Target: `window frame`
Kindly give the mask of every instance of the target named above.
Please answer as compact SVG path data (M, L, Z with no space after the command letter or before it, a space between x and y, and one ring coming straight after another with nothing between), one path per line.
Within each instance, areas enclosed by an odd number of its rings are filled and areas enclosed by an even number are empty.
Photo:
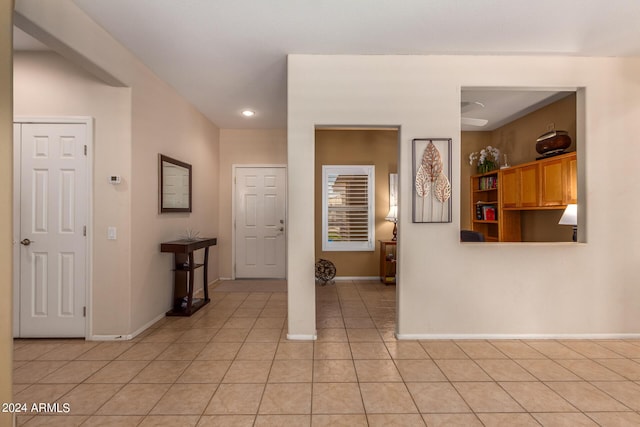
M322 251L374 251L375 247L374 243L375 239L375 165L322 165ZM342 174L347 175L360 175L367 176L367 241L343 241L329 240L329 202L328 198L329 186L329 177Z

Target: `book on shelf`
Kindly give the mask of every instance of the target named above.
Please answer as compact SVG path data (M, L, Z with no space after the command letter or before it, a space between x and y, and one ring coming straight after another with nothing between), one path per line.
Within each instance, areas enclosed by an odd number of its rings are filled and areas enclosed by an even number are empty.
M476 220L480 220L493 221L497 220L497 211L495 202L484 202L480 201L476 203Z
M479 178L479 190L487 190L496 189L497 187L497 176L485 176Z

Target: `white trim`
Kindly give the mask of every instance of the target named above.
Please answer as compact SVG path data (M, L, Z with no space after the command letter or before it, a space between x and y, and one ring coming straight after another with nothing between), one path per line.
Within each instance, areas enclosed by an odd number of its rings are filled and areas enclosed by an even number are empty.
M322 238L322 251L375 251L374 241L375 237L375 165L322 165L322 209L321 216ZM330 240L329 233L329 212L331 208L329 205L329 195L330 187L333 188L332 183L329 182L331 176L338 177L343 174L347 176L367 176L367 186L366 190L367 196L367 241L343 240ZM347 207L343 204L342 208Z
M580 334L400 334L396 333L395 335L398 340L490 340L508 340L519 339L526 340L549 339L584 340L621 339L640 339L640 333L619 333L597 334L588 333Z
M337 276L332 280L337 281L350 281L348 280L355 281L374 281L372 280L378 281L380 280L380 276Z
M88 341L127 341L133 339L134 335L92 335L88 337L85 339Z
M221 278L218 280L236 280L236 259L235 255L236 237L235 217L236 205L236 183L237 169L246 168L283 168L285 172L285 227L287 227L288 218L287 217L288 190L286 186L288 173L287 164L234 164L232 166L232 177L231 182L232 186L231 193L232 200L231 205L232 212L231 213L231 229L232 233L231 240L231 260L232 264L231 273L231 278ZM285 277L287 272L288 250L287 243L288 239L285 239Z
M86 221L87 233L85 245L86 257L85 272L86 272L85 305L87 309L87 316L85 320L85 339L89 339L92 335L93 325L92 307L93 271L93 175L94 118L89 116L14 116L13 124L29 124L33 123L54 124L85 124L85 139L87 148L86 161L86 173L87 189L86 210L87 216ZM20 182L19 169L16 165L20 165L21 161L20 155L16 153L15 145L16 141L14 136L14 247L17 246L20 234L19 221L20 215L19 202L20 192L19 188ZM14 335L19 328L19 310L16 310L16 303L19 308L19 298L17 304L14 296ZM19 270L20 257L14 255L14 271ZM16 275L14 275L14 295L19 288L19 282Z
M14 132L13 147L13 243L13 278L12 282L13 290L13 336L18 338L20 327L20 295L21 291L20 282L20 249L19 245L21 225L20 208L20 168L16 166L21 164L21 150L18 149L21 143L21 132L22 128L20 123L14 122L13 127Z
M302 340L309 341L313 340L313 341L317 340L317 333L313 334L287 334L287 339L290 340Z

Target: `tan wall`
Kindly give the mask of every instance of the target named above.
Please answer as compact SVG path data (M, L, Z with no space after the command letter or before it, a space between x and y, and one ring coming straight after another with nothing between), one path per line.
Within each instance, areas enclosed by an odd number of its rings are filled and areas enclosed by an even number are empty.
M13 0L0 0L0 95L0 161L0 226L0 290L3 296L0 300L0 402L12 402L13 341L12 336L12 231L13 181L12 152L13 139L12 84L12 22ZM7 426L11 425L11 413L0 413L0 425Z
M536 138L547 132L552 124L554 129L567 131L572 140L572 144L566 151L576 151L576 97L575 93L553 103L499 128L491 132L491 145L500 148L501 152L507 154L510 165L516 165L536 160L539 155L535 150Z
M113 274L123 269L132 271L124 283L111 293L110 300L123 299L123 304L112 311L104 322L95 318L96 330L105 335L135 334L164 314L171 304L172 284L172 255L159 253L160 242L178 238L189 229L197 230L204 236L217 234L218 220L218 172L219 130L201 114L147 68L69 0L50 2L26 0L20 2L16 9L21 25L46 37L56 49L62 51L85 69L96 70L101 77L110 76L109 82L120 82L131 90L129 111L122 112L130 118L117 124L128 128L128 134L121 140L109 141L116 149L106 155L108 159L117 158L125 171L130 164L130 177L124 176L125 184L119 191L127 192L131 204L118 207L130 224L129 230L118 231L118 237L129 241L129 259L113 267L110 260L99 258L94 259L94 268ZM158 156L159 152L192 164L194 176L193 214L158 214ZM219 276L217 247L210 254L210 280ZM106 230L97 230L94 245L100 246L98 239L106 240ZM123 330L118 329L123 321L112 319L116 316L126 319L128 326ZM96 171L101 169L102 158L95 158ZM106 180L106 176L95 175L95 183ZM115 164L110 164L107 171L119 170ZM104 124L96 122L96 130ZM94 212L96 219L102 213ZM104 303L96 299L96 304Z
M130 304L129 291L131 270L130 261L131 162L129 154L131 145L130 124L131 110L131 91L127 88L117 88L108 85L53 52L17 52L14 56L14 111L16 116L89 116L94 119L93 164L93 226L90 232L93 239L92 260L93 305L88 308L93 322L93 335L121 334L130 329ZM117 228L117 241L106 240L106 230L110 225ZM109 184L106 178L110 175L122 175L122 183L117 186Z
M384 219L389 210L389 173L397 173L398 132L390 130L316 130L315 141L315 247L316 259L322 258L332 261L336 267L337 276L358 277L373 277L379 275L379 261L380 257L378 240L390 240L392 236L393 224ZM375 251L344 252L340 251L322 252L322 165L375 165Z
M249 129L245 130L233 129L220 129L220 196L218 248L220 256L220 276L226 278L233 278L232 253L232 206L233 202L232 187L232 166L244 164L258 165L271 164L286 165L286 149L287 141L285 129Z
M476 163L469 165L468 155L489 145L499 148L502 154L507 154L509 164L512 166L533 161L539 156L535 149L536 139L551 128L568 132L572 140L572 145L566 151L576 151L576 93L570 95L499 128L492 131L462 132L461 139L462 150L461 165L461 182L463 182L461 212L461 228L470 227L470 209L468 203L469 197L469 188L463 184L468 183L470 175L476 173ZM572 227L557 225L563 211L522 211L521 216L521 227L522 241L529 242L559 242L572 240ZM500 164L503 164L504 160L501 154Z

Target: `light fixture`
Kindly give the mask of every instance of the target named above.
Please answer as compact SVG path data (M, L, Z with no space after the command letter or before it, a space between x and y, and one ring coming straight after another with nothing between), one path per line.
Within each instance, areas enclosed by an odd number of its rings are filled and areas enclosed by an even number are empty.
M563 225L571 225L573 228L573 241L577 243L577 204L569 204L565 209L561 218L558 224Z
M386 220L394 223L393 234L392 242L397 240L397 213L398 208L397 207L398 203L397 198L397 190L398 192L397 184L398 174L389 174L389 199L390 209L385 219Z
M241 112L241 113L243 116L249 118L249 117L253 117L255 114L255 112L251 110L247 109L246 109Z
M394 223L393 234L392 242L397 240L397 206L395 205L391 205L388 213L384 220L386 220Z

